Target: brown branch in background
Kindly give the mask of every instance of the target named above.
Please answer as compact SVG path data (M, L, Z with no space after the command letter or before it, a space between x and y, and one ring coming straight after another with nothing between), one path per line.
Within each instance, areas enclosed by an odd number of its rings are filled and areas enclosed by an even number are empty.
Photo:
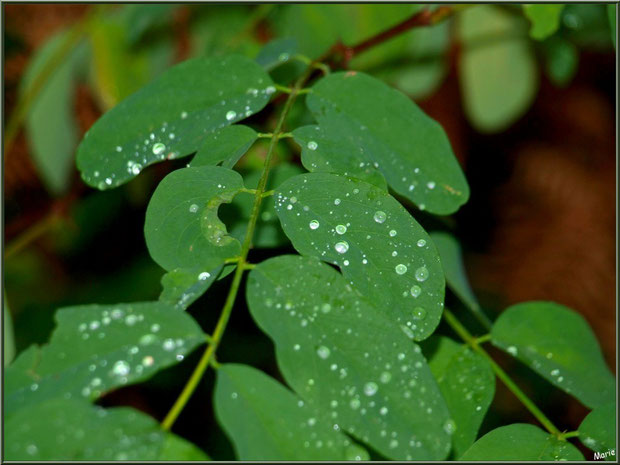
M456 5L454 6L441 6L434 10L427 8L415 13L403 21L355 45L349 46L339 42L332 47L327 55L332 58L344 68L348 67L349 61L358 55L406 32L415 28L434 25L452 16L455 12L459 11L469 5Z

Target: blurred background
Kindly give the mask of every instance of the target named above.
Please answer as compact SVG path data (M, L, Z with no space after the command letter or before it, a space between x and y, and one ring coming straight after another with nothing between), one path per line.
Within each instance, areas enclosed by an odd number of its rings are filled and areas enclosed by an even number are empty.
M408 95L444 127L471 186L471 201L452 218L438 220L415 210L415 217L428 229L449 229L460 240L469 279L484 309L493 318L510 304L530 300L553 300L579 311L594 329L613 373L616 365L616 57L612 31L615 26L615 5L569 4L559 11L557 32L537 40L521 5L475 5L436 26L414 29L356 57L345 65L382 79ZM106 111L170 66L187 58L236 52L255 58L265 43L278 38L294 39L300 52L314 59L339 41L351 46L405 19L427 5L294 5L4 4L4 283L5 363L30 344L46 342L54 325L53 314L59 307L84 303L110 303L157 299L163 270L149 259L142 233L147 202L160 179L187 160L173 161L151 166L133 181L117 189L99 193L82 183L74 166L75 149L85 131ZM132 405L161 420L196 363L199 353L143 384L111 392L101 401L105 405ZM240 297L219 353L219 360L249 363L279 378L270 341L255 327ZM210 403L213 379L210 372L175 426L175 431L204 448L215 459L232 459L232 448L216 423ZM523 367L492 351L524 388L563 429L575 429L586 412L582 406ZM480 433L502 424L533 421L523 407L498 383L496 399ZM230 283L220 280L190 310L208 333L213 327ZM277 230L249 257L253 262L292 250ZM257 142L238 167L250 176L259 168L267 147ZM279 160L299 164L299 151L294 144L279 144ZM273 127L273 104L247 121L251 125ZM285 86L295 71L293 62L273 70L274 79ZM289 121L290 127L311 122L300 100ZM239 219L231 212L223 212L230 230ZM450 293L446 303L460 313L464 310Z

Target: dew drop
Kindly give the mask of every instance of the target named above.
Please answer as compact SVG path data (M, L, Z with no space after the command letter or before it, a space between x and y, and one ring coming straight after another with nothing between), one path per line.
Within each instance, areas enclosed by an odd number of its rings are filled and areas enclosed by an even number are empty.
M112 372L116 375L120 376L124 376L128 375L130 371L130 367L128 363L126 361L120 360L114 364Z
M315 230L319 228L320 224L317 220L311 220L309 224L310 229Z
M443 426L444 431L448 434L451 435L455 432L456 428L456 424L455 423L452 419L447 419Z
M385 384L386 383L388 383L391 379L392 376L390 372L386 371L380 375L380 381Z
M421 293L422 289L417 285L413 285L410 290L411 295L415 298L417 298Z
M313 141L309 141L307 145L308 149L313 150L313 151L317 149L318 147L318 146L317 142Z
M407 266L403 264L398 264L395 268L395 270L398 275L402 275L407 272Z
M317 350L317 355L322 359L327 359L330 355L331 352L329 348L325 346L320 346Z
M164 144L160 142L153 145L152 150L153 154L158 155L162 154L165 150L166 148Z
M413 311L413 318L417 320L421 320L425 318L427 314L426 310L424 308L420 307L416 307Z
M351 400L349 404L352 409L356 410L360 407L361 403L359 399L355 398Z
M344 225L337 225L335 229L338 234L341 235L345 234L347 230L347 227Z
M395 230L390 230L389 232L389 236L392 237L396 236L397 235L397 231Z
M228 121L232 121L237 115L237 113L236 112L231 110L226 113L226 118Z
M170 351L174 349L175 345L174 341L171 339L166 339L163 343L163 349L167 351Z
M328 303L324 303L321 308L321 311L324 313L329 313L331 310L331 305Z
M384 223L387 217L386 213L382 211L376 211L374 215L374 221L381 224L382 223Z
M146 367L149 367L153 365L154 363L154 359L152 356L148 355L149 356L145 356L142 360L142 364Z
M419 282L423 282L424 281L429 277L429 273L426 267L422 266L415 271L415 277Z
M199 280L203 281L207 279L211 276L210 273L206 272L203 272L198 275Z
M427 184L428 189L434 189L436 185L435 182L431 181L430 180Z
M192 204L189 208L189 212L194 213L196 213L197 212L199 207L198 206L197 204Z
M364 385L364 386L363 390L365 395L369 396L373 396L378 390L378 385L374 382L369 382Z
M368 461L370 458L366 450L359 446L355 444L350 444L345 450L345 459L348 461Z
M516 346L510 346L506 349L507 351L507 352L513 356L517 356L518 352L518 350Z
M347 252L349 248L349 244L345 241L342 241L335 244L335 249L338 253L343 254Z
M422 239L421 239L417 241L417 246L420 247L424 247L426 244L426 240Z

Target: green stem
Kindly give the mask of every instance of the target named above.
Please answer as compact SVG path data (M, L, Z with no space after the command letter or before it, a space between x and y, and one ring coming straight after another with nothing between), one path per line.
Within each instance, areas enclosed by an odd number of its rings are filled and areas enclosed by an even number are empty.
M252 267L246 260L252 243L254 232L259 215L261 204L265 190L275 147L287 116L299 91L311 74L313 68L309 68L296 82L285 103L272 136L265 160L262 173L255 194L255 198L241 252L229 292L215 329L211 337L211 342L206 349L181 393L160 425L163 430L170 430L174 423L194 392L207 368L211 364L222 338L233 308L243 275L244 271Z
M552 434L562 441L563 439L562 433L559 430L534 403L514 382L509 376L492 358L483 348L479 346L476 339L469 332L448 309L444 309L443 317L450 327L475 351L487 359L495 374L544 427Z
M567 438L577 437L580 435L579 431L572 431L570 432L566 432L561 434L562 438L566 439Z
M490 334L487 334L480 336L475 339L477 344L481 344L485 342L487 342L491 340L491 336Z

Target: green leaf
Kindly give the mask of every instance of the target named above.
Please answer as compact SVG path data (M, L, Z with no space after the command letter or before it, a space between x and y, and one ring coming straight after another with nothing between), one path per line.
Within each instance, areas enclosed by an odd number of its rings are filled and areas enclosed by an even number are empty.
M335 429L341 429L362 441L387 458L403 460L441 460L447 456L450 446L451 421L437 385L418 346L410 341L392 320L353 290L347 280L334 269L314 258L294 256L280 256L261 263L252 270L248 279L247 296L250 311L257 324L275 341L278 364L285 380L309 406L328 415ZM386 301L377 301L378 305L385 306Z
M530 34L531 37L538 40L542 40L550 36L556 32L560 25L560 17L565 5L561 4L525 4L523 7L525 15L531 21Z
M416 340L426 339L439 324L442 314L445 282L438 254L428 234L394 198L375 186L356 179L325 173L311 173L290 178L276 191L276 210L286 234L301 254L315 257L338 266L346 279L363 295L373 302L380 303L383 311L393 321L401 325L409 336Z
M466 461L554 461L560 460L583 461L584 457L573 445L565 441L560 441L553 436L530 424L513 424L495 429L485 435L477 441L461 456L459 460Z
M202 166L176 170L165 177L155 190L147 208L144 231L147 246L152 258L161 266L169 271L179 268L211 273L214 268L224 263L227 258L232 258L240 254L241 248L240 242L228 235L226 227L218 218L218 208L223 203L229 203L232 199L243 187L243 180L237 172L225 168L210 166Z
M271 41L262 48L256 58L256 62L264 68L265 70L270 71L282 64L288 62L291 57L297 52L297 40L293 38L279 38Z
M452 439L454 457L460 457L474 442L485 415L493 399L495 388L495 376L487 360L467 347L456 343L447 337L437 337L422 346L425 355L429 356L430 342L434 345L429 360L429 365L433 374L437 380L451 416L454 421L455 429Z
M215 406L217 418L233 442L239 460L249 461L260 460L282 461L299 460L368 460L369 456L364 449L354 444L343 434L332 427L328 418L318 413L286 388L260 371L245 365L227 364L220 367L217 372L217 382L215 390Z
M294 140L302 147L301 158L302 164L308 171L315 172L342 173L362 180L375 185L387 192L387 183L381 172L360 153L352 150L349 143L345 141L338 135L324 131L320 126L304 126L293 130Z
M525 113L533 101L538 89L538 76L535 58L525 30L526 25L522 19L493 5L477 5L459 14L459 32L463 47L459 65L461 86L466 114L471 123L481 132L498 132L507 128Z
M616 402L612 402L598 407L589 413L579 426L579 438L582 443L593 451L603 454L607 452L616 450ZM604 458L608 460L615 460L615 452L613 456L610 454ZM602 457L595 456L595 460Z
M183 310L187 308L205 292L216 279L222 269L222 264L207 272L195 270L179 269L172 270L162 276L161 282L163 289L158 301L160 301L175 307L176 309Z
M257 222L252 245L257 248L269 248L280 247L289 243L288 239L282 230L281 226L275 211L273 195L263 199L261 205L261 212ZM246 234L247 226L253 210L254 196L246 195L239 195L231 203L230 208L222 212L222 217L231 227L230 235L242 241ZM266 190L274 189L293 176L303 173L303 171L299 166L287 163L282 163L271 170L267 183ZM254 170L244 177L244 184L250 188L257 188L262 171Z
M186 156L198 150L208 133L245 118L259 111L266 105L275 89L270 78L262 68L252 60L241 56L232 55L227 57L189 60L171 68L154 81L129 97L99 119L88 132L78 149L77 164L84 180L89 185L102 189L118 186L132 179L146 166L165 159Z
M340 139L350 152L355 153L369 166L377 167L393 190L412 201L420 208L436 214L451 214L468 200L469 188L460 167L453 154L448 138L440 125L430 118L405 95L366 74L353 72L340 72L331 74L316 83L307 98L307 105L325 133L332 139Z
M8 417L5 424L5 460L51 461L96 460L100 461L123 460L162 460L174 450L174 460L206 460L207 456L195 446L178 437L163 431L154 419L136 410L125 407L106 409L73 399L69 400L56 398L25 408Z
M188 166L194 167L199 166L222 164L225 168L232 168L256 140L258 135L254 130L246 126L240 125L234 125L225 127L206 136L203 144Z
M551 302L525 302L511 307L504 311L497 320L491 331L493 344L516 357L554 385L575 397L588 407L596 407L615 400L615 380L603 358L600 347L593 332L583 317L567 307Z
M42 347L40 351L33 347L19 357L6 371L5 412L12 412L27 404L36 403L55 397L65 396L75 398L94 399L117 387L145 380L161 369L176 363L206 339L200 328L190 316L160 302L146 302L129 304L73 306L60 309L55 315L57 326L48 345Z
M34 163L45 186L54 195L62 194L68 188L73 168L74 151L78 141L78 130L74 110L74 94L76 82L86 57L86 50L82 42L56 67L33 102L25 122L27 137ZM64 44L67 38L67 32L63 31L55 36L36 52L25 72L20 90L22 96L26 93L48 62Z
M455 237L449 233L441 232L431 232L430 236L439 252L443 269L448 286L476 317L488 330L491 326L491 322L482 310L478 301L470 286L463 260L461 246Z
M551 81L556 85L562 87L567 86L573 78L577 70L579 56L577 48L569 41L561 37L553 36L545 41L543 45L543 49L545 56L545 70Z

